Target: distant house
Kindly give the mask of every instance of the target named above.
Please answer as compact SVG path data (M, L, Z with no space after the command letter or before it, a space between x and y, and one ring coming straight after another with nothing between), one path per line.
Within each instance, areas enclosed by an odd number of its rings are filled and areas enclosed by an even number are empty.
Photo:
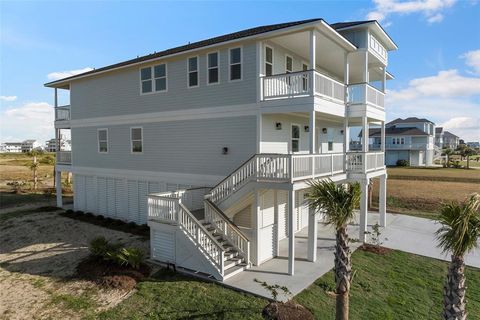
M454 134L448 131L445 131L443 135L443 147L452 149L456 149L459 145L460 143L460 138Z
M3 145L5 145L5 152L15 153L19 153L22 152L22 142L7 142Z
M21 152L25 153L30 152L33 150L42 149L41 143L34 139L28 139L30 140L26 140L21 143Z
M436 127L435 130L435 145L441 149L442 147L443 149L444 139L444 134L443 127Z
M61 146L59 150L57 147L57 140L54 138L46 141L46 150L47 152L66 151L71 151L71 142L70 140L66 140L64 136L62 136L61 139Z
M473 148L480 148L480 142L476 141L478 142L468 142L466 143L468 147Z
M421 119L414 117L410 117L405 119L396 119L390 122L385 125L385 135L386 165L396 165L398 160L407 160L411 166L429 166L433 164L434 148L434 139L435 125L432 121L425 119ZM370 150L381 149L381 135L380 128L374 128L370 130L370 139L374 141L370 146Z

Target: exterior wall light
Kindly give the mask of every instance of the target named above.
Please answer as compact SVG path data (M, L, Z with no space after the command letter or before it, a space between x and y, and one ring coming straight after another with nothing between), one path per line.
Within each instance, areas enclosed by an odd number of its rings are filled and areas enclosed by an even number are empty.
M305 126L304 127L305 132L309 132L310 130L309 131L309 126L307 125Z
M327 128L323 128L322 131L323 134L326 134L327 132Z
M282 123L280 122L276 122L275 125L276 130L281 130L282 128Z
M223 147L222 150L222 154L224 155L228 154L229 150L229 148L227 147Z

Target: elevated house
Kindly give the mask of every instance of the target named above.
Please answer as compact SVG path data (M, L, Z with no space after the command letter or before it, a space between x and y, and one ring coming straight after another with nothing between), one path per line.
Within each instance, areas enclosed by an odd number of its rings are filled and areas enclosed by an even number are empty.
M460 144L460 138L454 134L448 131L444 131L443 136L443 147L445 148L449 148L454 150L457 149Z
M23 141L21 145L21 151L24 153L30 152L34 150L42 149L42 146L40 142L34 139L29 139L24 141Z
M321 19L307 20L257 27L154 53L46 84L55 89L56 127L57 138L61 130L71 130L72 151L59 151L56 164L57 179L63 171L74 172L74 209L147 225L151 228L151 258L224 280L253 265L260 265L277 256L282 248L287 248L288 274L295 274L295 233L308 228L308 255L302 258L312 261L317 259L317 226L319 214L308 209L304 200L311 179L330 179L338 183L359 181L362 189L359 237L363 242L367 228L367 190L370 179L380 178L380 224L385 225L386 176L384 149L370 150L368 133L370 125L379 125L381 141L385 138L385 82L393 77L387 72L388 52L398 47L375 20L330 24ZM360 150L350 151L349 144L351 127L361 127L364 133ZM57 102L57 90L70 90L70 105L60 107ZM57 186L57 203L62 206L61 188Z
M21 153L22 151L22 142L5 142L4 145L4 152L15 153Z

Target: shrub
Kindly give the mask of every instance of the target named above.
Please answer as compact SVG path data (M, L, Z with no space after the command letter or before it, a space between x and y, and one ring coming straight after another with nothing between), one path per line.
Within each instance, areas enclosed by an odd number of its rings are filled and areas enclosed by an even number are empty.
M99 220L103 220L106 218L102 215L98 215L95 217Z
M404 159L399 159L398 161L397 159L396 165L400 167L404 167L409 166L409 161Z
M119 249L121 245L110 243L105 237L101 236L101 237L94 238L90 243L89 248L92 255L98 258L101 258L107 260L111 260L110 257L116 253Z
M50 155L46 155L46 156L40 159L39 162L39 163L44 164L51 165L55 164L55 160L53 156Z
M138 248L122 248L111 255L111 260L122 266L129 266L135 269L139 269L141 265L144 261L144 254L142 250Z

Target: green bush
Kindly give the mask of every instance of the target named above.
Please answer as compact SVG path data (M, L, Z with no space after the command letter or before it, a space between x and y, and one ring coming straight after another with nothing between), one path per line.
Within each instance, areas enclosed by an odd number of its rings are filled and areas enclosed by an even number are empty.
M400 167L404 167L409 166L409 161L404 159L399 159L398 161L397 159L396 165Z
M53 156L51 155L46 155L46 156L40 159L39 162L39 163L48 165L52 165L55 164L55 160Z
M107 260L111 260L109 257L120 249L120 245L110 243L105 237L101 236L101 237L94 238L90 243L89 247L90 251L93 256Z
M144 254L142 250L138 248L127 248L123 247L119 244L112 243L108 241L105 237L98 237L91 240L89 248L92 256L105 260L110 261L121 266L126 266L131 267L138 270L145 260Z

